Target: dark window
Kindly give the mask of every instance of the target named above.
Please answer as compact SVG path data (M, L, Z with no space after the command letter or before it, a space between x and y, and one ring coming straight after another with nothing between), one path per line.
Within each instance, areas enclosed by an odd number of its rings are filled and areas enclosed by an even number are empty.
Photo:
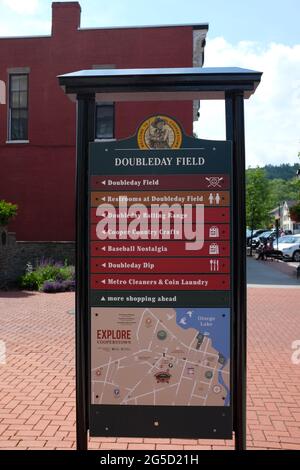
M28 140L28 74L10 74L9 90L10 94L9 99L9 140Z
M96 131L95 133L96 139L110 139L114 138L114 103L98 103L96 106Z

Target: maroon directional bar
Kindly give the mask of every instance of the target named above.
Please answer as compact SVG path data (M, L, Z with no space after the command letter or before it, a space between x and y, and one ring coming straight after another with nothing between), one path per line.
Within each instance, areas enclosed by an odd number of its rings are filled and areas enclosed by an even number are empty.
M130 190L147 190L151 191L160 190L195 190L199 189L216 190L225 190L229 189L229 179L227 175L219 174L198 175L196 174L186 174L179 177L167 175L122 175L100 176L91 176L91 190L96 190L100 191L107 190L111 191Z
M131 240L132 244L144 238L140 236L135 239L133 237L133 231L125 227L118 227L114 230L105 229L100 231L101 239L97 234L97 224L91 224L91 241L108 240L108 241L117 240ZM220 240L228 240L230 235L229 224L216 224L218 225L204 224L203 239L205 240L209 239ZM145 240L174 240L186 239L184 236L184 227L182 230L174 228L175 231L169 234L165 232L166 236L159 232L159 230L154 232L151 234L150 229L144 237ZM196 229L196 225L192 224L192 229L195 233ZM197 226L197 233L200 233L200 227ZM179 235L182 231L182 236Z
M149 221L154 220L166 220L163 216L162 212L155 209L152 210L148 207L146 212L144 206L141 215L129 207L127 211L120 212L118 208L110 211L108 220L114 221L119 225L129 223L133 220ZM204 207L204 220L200 223L225 223L230 221L230 210L228 207L216 208L212 208ZM185 214L184 207L182 207L182 211L177 212L169 210L169 219L173 221L180 221L187 223L196 223L196 208L192 207L191 215L189 211ZM91 223L97 223L105 217L107 218L108 214L107 209L103 208L98 210L98 215L96 214L97 208L91 208L90 215L91 219Z
M115 241L91 242L91 257L97 257L142 257L146 258L151 257L178 257L213 256L225 257L230 255L230 246L229 241L221 241L214 239L204 241L203 247L199 250L188 250L185 241L135 241L134 244L131 240L127 241Z
M149 258L145 259L137 258L115 259L111 260L110 258L91 258L91 272L94 273L173 273L187 273L191 274L196 273L229 273L230 267L229 258L187 258Z
M230 290L230 276L220 274L216 275L210 274L192 274L180 275L176 274L172 275L168 274L164 275L150 275L146 274L140 275L104 274L91 274L91 289L108 290L118 290L122 289L127 290L166 290L170 291L175 290Z

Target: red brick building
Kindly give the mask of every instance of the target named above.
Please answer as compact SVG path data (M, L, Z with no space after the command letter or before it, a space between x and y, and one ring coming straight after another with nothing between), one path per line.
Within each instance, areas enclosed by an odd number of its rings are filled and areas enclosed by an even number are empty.
M7 96L6 105L0 107L0 198L19 204L18 218L10 225L10 230L16 231L17 239L28 241L70 241L74 239L75 132L76 114L75 104L68 100L58 85L57 76L77 70L96 68L141 68L202 66L206 36L208 28L207 24L194 25L117 28L80 29L81 6L76 2L54 2L52 6L52 32L50 36L36 37L0 38L0 79L6 83ZM98 138L122 138L134 134L138 125L145 117L154 113L168 114L178 118L187 133L191 135L193 122L196 118L198 106L190 102L136 103L113 103L97 107L96 132Z

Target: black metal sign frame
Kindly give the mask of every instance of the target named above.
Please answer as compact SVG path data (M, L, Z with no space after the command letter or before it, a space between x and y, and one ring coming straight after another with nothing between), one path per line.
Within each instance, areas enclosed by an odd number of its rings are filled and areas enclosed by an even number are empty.
M100 93L109 100L132 100L137 99L141 101L163 99L179 100L184 99L224 99L226 111L226 138L233 143L233 211L234 215L233 236L233 330L233 430L235 434L235 450L244 450L246 446L246 338L246 257L245 234L245 151L244 128L244 100L252 95L260 81L262 73L241 69L183 69L92 71L77 72L59 77L59 82L67 94L71 95L77 99L77 157L76 180L76 279L77 283L76 298L76 408L77 450L84 450L88 449L88 436L89 422L88 411L90 394L88 376L89 365L88 342L89 335L88 326L88 255L87 250L88 244L86 227L88 218L88 161L89 143L95 141L94 122L96 93Z

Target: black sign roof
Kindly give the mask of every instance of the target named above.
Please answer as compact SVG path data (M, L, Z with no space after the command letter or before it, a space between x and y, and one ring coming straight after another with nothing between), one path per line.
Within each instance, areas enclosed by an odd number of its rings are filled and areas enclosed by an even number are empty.
M253 94L261 79L262 72L239 68L204 68L192 67L190 68L121 69L97 69L77 71L59 76L59 82L66 93L75 95L82 94L105 94L105 99L109 101L118 101L135 100L139 101L156 100L213 99L223 99L226 93L235 92L241 92L246 99Z

